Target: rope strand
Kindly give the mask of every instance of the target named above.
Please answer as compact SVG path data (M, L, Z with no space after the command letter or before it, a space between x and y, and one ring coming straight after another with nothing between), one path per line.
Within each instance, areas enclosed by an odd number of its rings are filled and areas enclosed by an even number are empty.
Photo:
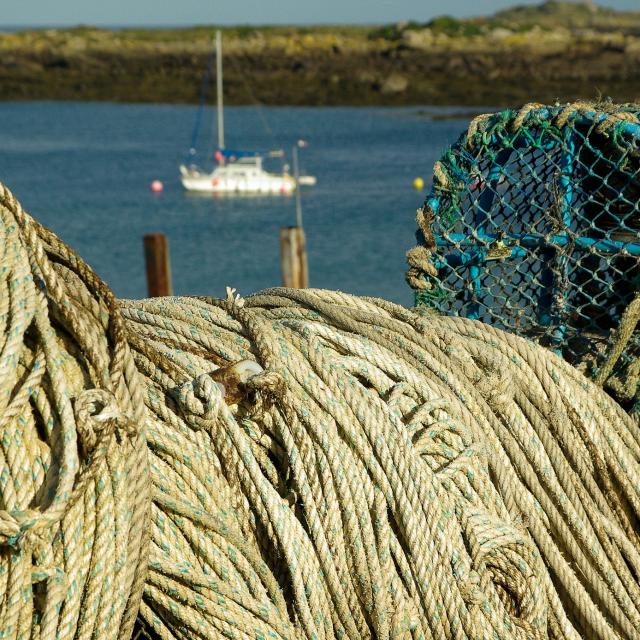
M226 299L174 298L119 302L83 261L48 231L33 222L4 187L0 192L0 498L0 628L7 639L129 639L136 617L160 640L229 637L243 639L322 640L368 638L379 640L528 640L559 639L632 640L640 623L639 547L640 441L636 422L606 395L563 360L525 340L469 320L421 315L384 301L325 291L272 289L244 299L230 289Z

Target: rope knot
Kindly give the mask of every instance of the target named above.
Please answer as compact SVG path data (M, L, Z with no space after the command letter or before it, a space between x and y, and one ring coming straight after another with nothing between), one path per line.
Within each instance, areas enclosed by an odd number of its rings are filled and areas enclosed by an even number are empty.
M484 602L486 598L481 587L481 578L479 573L474 570L470 570L465 580L460 585L460 591L463 598L466 603L471 606L479 606Z
M223 396L227 405L236 405L248 395L248 382L252 379L264 373L263 367L258 363L252 360L242 360L235 363L220 368L208 375L216 382L222 391Z
M21 510L17 509L10 512L4 511L0 511L0 545L7 545L17 550L20 549L29 548L36 552L45 548L51 544L50 540L46 540L43 534L42 528L47 519L40 510L34 509L27 509Z
M250 413L253 416L263 414L268 407L277 401L283 402L286 394L286 382L280 373L273 371L265 371L264 373L255 376L249 379L247 383L247 389L253 392L254 405Z
M0 543L18 548L28 532L35 526L38 518L39 512L32 509L25 509L27 510L0 511Z
M435 238L433 234L433 225L435 221L435 213L432 208L427 202L421 209L417 209L416 216L416 221L419 229L422 233L425 247L432 251L436 250L437 246Z
M253 376L248 380L246 385L248 389L262 394L271 398L282 398L286 391L286 383L281 374L275 371L266 371L258 375Z
M481 133L485 131L492 117L494 117L494 113L490 113L486 114L482 114L475 117L470 123L468 127L467 136L467 143L471 146L473 146L474 140L477 133Z
M209 425L216 419L225 395L224 387L216 383L209 374L202 374L174 388L172 395L185 415L192 418L191 422L199 429Z
M425 247L420 245L407 251L406 256L407 263L410 267L424 272L434 277L438 276L438 271L431 261L432 251Z
M476 386L481 395L484 397L488 405L495 411L504 411L508 406L513 396L513 391L511 388L511 378L502 372L494 371L478 381Z
M461 517L461 523L471 562L469 569L460 572L460 592L467 603L478 605L498 597L512 621L517 624L543 620L546 613L546 602L539 581L541 566L537 551L525 532L513 523L501 520L484 508L465 507Z
M135 436L137 432L136 427L132 420L121 412L114 394L104 389L91 389L81 392L75 401L74 408L78 435L81 447L86 456L93 452L101 441L107 438L117 429L121 434L130 438Z

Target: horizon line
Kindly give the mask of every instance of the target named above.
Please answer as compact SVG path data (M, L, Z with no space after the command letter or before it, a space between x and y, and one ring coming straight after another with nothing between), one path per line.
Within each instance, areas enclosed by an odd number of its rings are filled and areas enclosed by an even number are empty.
M122 23L82 22L6 24L0 24L0 30L41 29L76 28L88 28L92 27L110 29L144 28L148 29L163 28L204 28L215 27L228 28L251 27L255 28L268 27L305 27L309 26L322 27L358 26L365 27L369 26L373 27L388 24L399 24L418 21L417 19L410 18L405 19L375 22L357 22L353 21L331 22L279 22L267 23L217 22L206 23L202 22L189 22L181 23L177 22L155 23Z

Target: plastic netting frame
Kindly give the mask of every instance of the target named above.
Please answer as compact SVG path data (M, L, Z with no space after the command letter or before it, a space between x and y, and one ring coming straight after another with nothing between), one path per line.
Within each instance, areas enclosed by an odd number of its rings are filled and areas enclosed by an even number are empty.
M627 313L627 332L620 332L621 318L640 290L640 105L581 104L558 106L528 105L517 111L510 110L478 117L434 167L434 186L418 216L420 247L409 252L408 282L416 290L416 304L428 306L442 313L476 319L536 341L552 349L597 379L604 374L623 401L635 396L640 339L635 329L636 318Z

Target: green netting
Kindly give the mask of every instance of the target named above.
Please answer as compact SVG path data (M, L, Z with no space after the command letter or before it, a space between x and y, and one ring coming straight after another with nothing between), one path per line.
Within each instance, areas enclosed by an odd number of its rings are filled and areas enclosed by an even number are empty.
M434 186L418 216L420 246L409 252L408 282L416 291L416 303L434 308L439 312L473 318L541 342L597 378L605 365L607 375L621 398L628 401L636 392L635 362L640 350L640 338L635 330L636 312L628 314L627 332L617 332L622 315L639 291L640 278L640 105L578 104L559 106L528 105L518 111L509 110L476 118L454 146L434 166ZM616 341L623 340L619 354L611 350Z

